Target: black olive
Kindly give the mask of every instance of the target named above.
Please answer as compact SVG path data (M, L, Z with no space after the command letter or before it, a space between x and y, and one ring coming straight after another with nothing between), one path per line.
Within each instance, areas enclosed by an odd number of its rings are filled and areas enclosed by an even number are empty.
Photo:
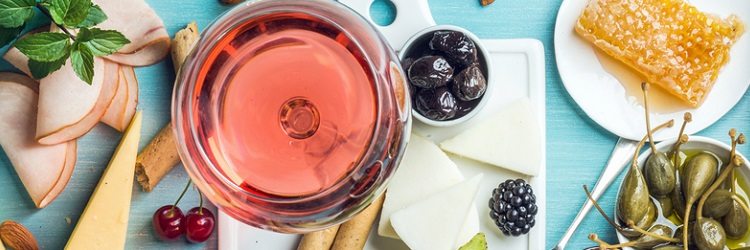
M410 83L418 87L425 88L434 88L446 85L453 75L454 69L445 58L438 56L425 56L418 59L412 63L408 70L408 74Z
M425 117L432 120L441 121L452 119L455 115L457 110L456 99L445 86L433 89L423 89L419 91L415 99L415 110Z
M477 49L475 43L468 37L464 33L455 31L435 31L429 43L430 49L442 52L448 59L450 61L457 64L456 66L467 66L477 61Z
M475 64L468 67L454 76L453 80L452 89L454 95L459 99L465 101L469 101L474 100L482 96L485 92L487 88L487 84L484 76L478 66Z
M401 65L404 70L408 70L413 63L416 59L412 57L407 57L401 61Z

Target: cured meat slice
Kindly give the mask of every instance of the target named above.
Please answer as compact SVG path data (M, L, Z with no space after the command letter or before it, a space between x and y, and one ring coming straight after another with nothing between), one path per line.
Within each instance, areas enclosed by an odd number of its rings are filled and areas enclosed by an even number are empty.
M125 65L119 65L117 72L118 78L118 87L115 97L107 110L101 120L104 123L121 132L126 128L135 113L135 109L137 105L138 95L138 84L132 67Z
M19 74L3 72L0 76L0 144L5 152L32 200L38 208L45 207L51 202L63 191L69 180L74 168L76 160L76 141L74 140L54 145L41 145L35 139L35 128L37 108L37 84L34 80Z
M124 64L134 66L141 66L153 64L161 60L169 51L170 39L163 22L151 7L143 0L94 0L93 3L99 6L109 18L96 27L103 29L116 30L120 32L131 41L116 53L106 57L109 59Z

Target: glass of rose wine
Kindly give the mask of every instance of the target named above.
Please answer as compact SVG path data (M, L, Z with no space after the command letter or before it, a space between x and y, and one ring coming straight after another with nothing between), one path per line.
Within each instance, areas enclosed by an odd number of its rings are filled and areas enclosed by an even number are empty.
M371 24L353 11L334 1L267 0L246 2L233 8L213 22L203 33L178 74L172 104L172 119L183 164L201 191L225 213L252 226L280 232L299 233L317 230L347 220L384 192L388 180L397 167L410 133L411 123L408 89L395 53Z

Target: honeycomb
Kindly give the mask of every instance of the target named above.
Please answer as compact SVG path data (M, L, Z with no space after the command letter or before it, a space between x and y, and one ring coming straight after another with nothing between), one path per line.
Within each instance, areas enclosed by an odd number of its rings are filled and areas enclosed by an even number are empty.
M644 76L646 80L661 87L693 107L699 106L708 94L716 80L720 70L728 61L731 47L743 32L743 25L737 16L732 15L724 19L702 12L695 7L682 0L591 0L579 18L575 27L576 32L585 39L609 55L631 67Z

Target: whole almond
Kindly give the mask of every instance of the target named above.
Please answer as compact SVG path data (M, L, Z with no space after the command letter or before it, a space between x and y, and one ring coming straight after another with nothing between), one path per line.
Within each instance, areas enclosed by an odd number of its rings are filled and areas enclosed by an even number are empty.
M8 220L4 222L0 225L0 239L4 243L6 247L16 250L38 250L39 248L37 241L28 229L22 225L16 222Z

